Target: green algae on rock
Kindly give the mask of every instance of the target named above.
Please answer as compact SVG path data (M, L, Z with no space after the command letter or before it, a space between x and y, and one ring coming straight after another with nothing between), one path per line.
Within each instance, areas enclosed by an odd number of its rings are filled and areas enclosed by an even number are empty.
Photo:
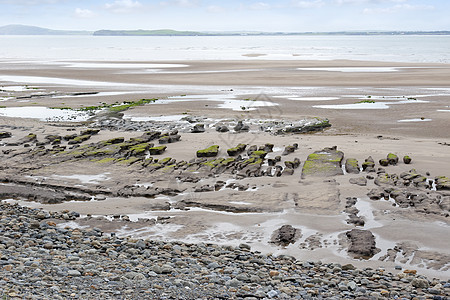
M341 164L344 156L344 152L338 151L336 146L329 148L325 148L321 151L317 151L309 155L303 166L302 173L302 178L310 176L328 176L343 175Z
M213 145L205 149L199 150L197 152L197 157L214 157L218 155L219 147L218 145Z

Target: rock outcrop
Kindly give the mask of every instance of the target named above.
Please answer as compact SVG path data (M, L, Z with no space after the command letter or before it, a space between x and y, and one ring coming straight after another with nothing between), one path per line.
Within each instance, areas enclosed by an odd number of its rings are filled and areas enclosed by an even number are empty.
M314 152L314 153L309 155L303 166L302 173L302 178L310 176L317 176L322 177L339 175L343 175L341 164L344 156L343 152L337 150L337 146L329 148L324 148L323 150Z
M281 246L287 246L296 242L297 239L301 237L301 230L293 227L294 226L288 225L284 225L274 231L270 242Z
M375 237L370 231L366 230L357 229L353 229L350 231L346 232L346 235L350 241L350 245L347 251L358 258L369 258L373 256L380 251L376 246Z

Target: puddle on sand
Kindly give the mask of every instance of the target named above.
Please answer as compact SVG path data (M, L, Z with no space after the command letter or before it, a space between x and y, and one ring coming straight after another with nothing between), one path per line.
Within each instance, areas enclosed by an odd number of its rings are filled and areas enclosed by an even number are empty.
M296 95L280 95L278 96L272 96L275 98L279 98L297 101L327 101L338 100L341 98L337 97L304 97Z
M20 92L32 90L37 90L38 88L26 86L2 86L1 88L0 86L0 91L7 92Z
M90 112L83 112L70 110L54 109L49 108L45 107L33 106L29 106L27 107L14 107L0 108L0 116L19 118L27 118L38 119L42 121L58 121L79 122L86 121L93 116Z
M98 184L102 181L106 181L110 179L110 178L106 176L111 173L102 173L104 174L92 175L84 175L80 174L68 175L52 175L51 177L55 178L68 179L75 179L80 181L81 183L86 184Z
M428 103L429 101L422 100L406 99L407 100L403 100L394 102L388 102L360 103L347 104L327 105L317 105L313 106L314 108L335 109L352 109L356 110L361 109L386 109L390 108L390 105L402 104L419 103Z
M367 200L363 200L359 198L358 199L355 205L355 206L359 211L358 216L362 217L363 218L365 222L364 229L369 230L375 228L381 227L384 225L377 221L376 221L374 216L373 213L374 210L372 204Z
M214 94L216 95L195 95L181 96L169 97L168 100L158 101L158 104L165 103L175 103L181 101L204 101L223 102L217 105L219 108L230 109L236 111L247 111L254 110L260 107L266 107L277 106L278 104L273 102L256 100L242 100L236 99L236 96L232 95Z
M420 118L416 118L414 119L406 119L396 121L398 122L428 122L433 120L431 119L424 119Z
M135 69L135 68L139 69L143 69L147 68L151 69L158 68L176 68L187 67L190 65L182 64L173 64L143 63L113 63L81 62L73 62L63 67L76 68L96 68L100 69L105 68L111 69L112 68Z
M297 70L306 71L322 71L331 72L358 73L362 73L383 72L396 72L401 70L402 69L407 69L404 67L313 67L309 68L297 68Z
M159 116L155 117L155 116L142 117L126 115L124 117L125 119L129 119L134 122L147 122L151 121L156 122L177 122L184 118L188 116L189 115L175 115Z

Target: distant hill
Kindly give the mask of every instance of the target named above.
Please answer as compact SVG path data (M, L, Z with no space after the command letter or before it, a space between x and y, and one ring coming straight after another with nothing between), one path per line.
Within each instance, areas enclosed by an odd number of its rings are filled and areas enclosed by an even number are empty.
M360 35L364 36L379 35L450 35L450 31L352 31L330 32L248 32L244 31L228 32L217 32L205 31L201 32L197 31L178 31L169 29L153 30L100 30L93 33L94 36L281 36L304 35Z
M40 27L23 25L8 25L0 27L0 35L91 35L93 32L85 31L76 31L58 30L54 30Z

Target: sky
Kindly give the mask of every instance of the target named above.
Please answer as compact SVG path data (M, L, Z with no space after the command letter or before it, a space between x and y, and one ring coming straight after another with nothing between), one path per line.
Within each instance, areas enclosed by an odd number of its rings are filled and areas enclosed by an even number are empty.
M0 26L12 24L32 25L54 29L73 30L128 29L164 29L210 31L256 31L285 32L377 30L394 30L419 31L450 30L450 0L282 0L278 1L270 0L251 1L237 0L220 1L216 0L50 0L0 0Z

